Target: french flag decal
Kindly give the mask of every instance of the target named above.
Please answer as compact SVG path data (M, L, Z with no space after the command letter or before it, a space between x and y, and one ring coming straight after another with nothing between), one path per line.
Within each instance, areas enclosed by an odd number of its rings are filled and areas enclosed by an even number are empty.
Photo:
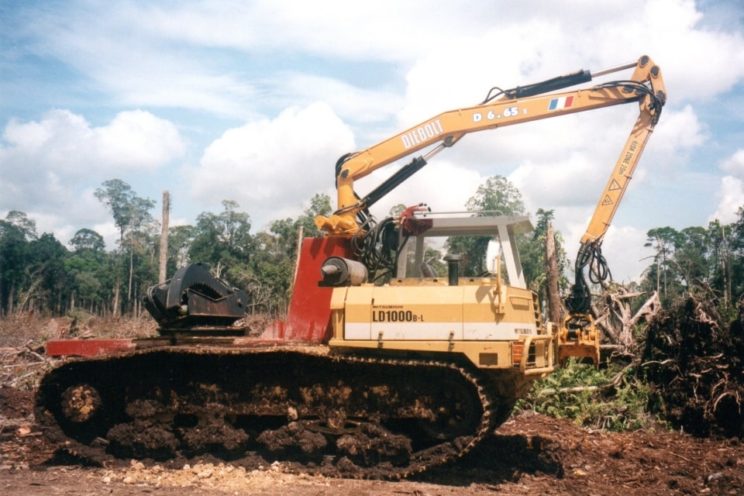
M574 97L572 96L566 96L568 97L563 97L551 99L548 110L550 111L559 110L566 108L570 108L572 106Z

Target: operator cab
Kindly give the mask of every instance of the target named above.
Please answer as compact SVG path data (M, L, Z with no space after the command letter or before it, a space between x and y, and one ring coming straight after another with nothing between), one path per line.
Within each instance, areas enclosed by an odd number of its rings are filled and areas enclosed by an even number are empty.
M505 266L509 285L516 288L527 289L515 237L534 229L527 216L509 216L488 212L475 214L471 212L445 212L439 213L419 210L414 212L402 222L400 233L400 254L398 259L396 279L390 281L390 285L409 284L416 282L432 284L446 284L449 278L435 273L425 258L426 242L427 238L462 236L492 236L486 256L489 274L459 277L459 284L476 283L484 277L500 277L502 259ZM449 263L450 271L457 261L453 260Z

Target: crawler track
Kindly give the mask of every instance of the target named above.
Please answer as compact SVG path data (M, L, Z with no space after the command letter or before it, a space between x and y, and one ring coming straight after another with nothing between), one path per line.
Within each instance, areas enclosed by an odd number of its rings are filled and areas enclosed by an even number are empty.
M402 478L459 458L478 444L503 418L504 405L477 371L448 362L340 356L292 349L167 348L138 351L124 356L69 362L49 373L42 381L37 397L36 416L51 439L65 442L69 453L89 459L103 459L113 456L163 460L195 457L208 454L236 462L259 455L265 461L282 460L298 471L364 478Z

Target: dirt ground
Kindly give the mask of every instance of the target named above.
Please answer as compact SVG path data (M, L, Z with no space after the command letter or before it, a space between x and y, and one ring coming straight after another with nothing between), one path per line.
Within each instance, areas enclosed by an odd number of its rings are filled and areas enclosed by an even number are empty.
M735 439L721 440L699 439L680 433L664 430L615 433L582 429L569 422L531 413L521 414L507 422L483 445L458 462L410 480L399 481L349 480L286 473L279 462L255 471L222 464L217 460L200 460L179 468L168 468L151 463L122 461L118 466L99 468L87 467L55 454L55 448L40 435L32 417L33 396L31 392L3 386L0 390L0 493L10 496L62 494L68 495L107 494L131 495L152 493L181 496L194 494L321 495L347 494L376 495L576 494L582 495L673 494L744 494L744 443Z
M217 459L196 460L186 466L168 467L149 462L122 461L111 467L89 467L60 455L56 448L43 438L33 419L33 392L40 377L51 366L41 347L43 339L71 335L74 325L70 319L2 319L0 323L0 494L11 496L29 495L158 494L180 496L238 494L276 495L295 494L302 496L348 494L365 495L468 495L489 494L522 495L528 494L629 495L699 494L726 495L744 494L744 442L737 439L701 439L662 428L625 433L614 433L580 428L570 422L532 413L523 413L512 418L478 448L456 463L432 471L411 480L395 481L334 479L290 473L279 463L253 470L221 464ZM80 334L128 336L152 331L145 322L126 321L117 326L92 319L80 324Z

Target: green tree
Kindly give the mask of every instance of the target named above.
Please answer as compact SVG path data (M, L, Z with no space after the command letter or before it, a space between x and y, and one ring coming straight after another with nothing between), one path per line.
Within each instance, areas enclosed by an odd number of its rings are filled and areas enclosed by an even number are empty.
M68 294L66 274L64 270L64 261L68 253L67 249L51 234L45 232L40 237L29 242L25 267L25 283L18 299L18 311L33 310L43 311L45 310L60 313L65 306Z
M194 236L189 251L189 258L193 261L208 263L218 277L225 276L235 284L240 281L230 278L232 272L233 277L239 276L248 267L254 247L254 242L250 232L251 226L249 214L238 210L239 204L233 201L223 200L223 211L217 214L209 212L204 212L199 215L194 229ZM226 273L225 268L231 268Z
M653 262L645 271L641 287L647 291L654 290L658 291L663 303L667 304L685 293L701 286L712 290L720 296L723 309L731 309L744 287L741 286L744 269L741 265L742 247L744 241L741 237L744 230L741 217L744 211L739 209L739 220L731 225L725 225L716 220L709 223L707 227L692 226L679 230L669 227L654 228L648 231L645 246L654 248Z
M536 223L534 231L530 234L518 237L518 248L525 278L530 288L537 293L542 302L547 301L547 283L546 238L548 230L548 224L554 219L554 211L538 209L536 215ZM565 275L568 262L561 233L554 230L554 237L559 276L558 286L561 292L568 289L569 282Z
M29 241L37 238L36 224L34 220L28 218L27 214L23 212L15 210L10 210L6 216L5 221L19 230L20 233Z
M24 213L17 211L10 211L4 220L0 220L0 313L7 314L14 312L16 303L16 298L23 285L30 241L36 238L35 224Z
M305 209L303 213L297 220L296 224L303 227L304 237L316 237L321 235L321 234L314 222L315 217L319 215L328 216L332 213L331 200L327 194L316 194L311 198L309 206Z
M289 219L272 223L270 231L258 233L256 237L256 248L246 288L252 298L253 310L271 313L280 313L286 310L289 297L289 291L294 270L294 247L296 242L293 228L297 223Z
M652 229L647 232L647 239L644 246L653 248L655 252L653 259L653 274L656 280L656 290L661 298L666 299L668 295L668 287L674 275L672 267L672 260L675 248L679 242L680 234L673 228L667 226Z
M154 207L155 203L152 199L140 197L134 192L129 184L119 179L112 179L103 182L101 186L94 193L99 200L109 207L120 235L119 242L122 248L126 245L129 257L127 296L127 303L131 309L133 305L132 294L135 269L134 265L135 259L135 251L137 247L141 248L153 229L154 221L149 211ZM117 278L114 300L114 313L118 314L119 304L119 279Z
M103 252L105 249L105 243L103 238L100 234L93 230L85 228L82 228L77 231L69 243L75 252L78 252L86 250L97 252Z
M744 296L744 206L738 209L737 215L737 219L730 227L729 234L730 242L728 243L729 251L728 255L730 260L729 267L729 279L731 283L732 290L731 294L734 301L740 301Z
M485 183L479 186L474 196L469 199L466 205L467 211L478 212L487 212L502 215L525 215L525 209L521 194L519 191L509 180L502 176L493 176L487 179Z
M105 253L84 249L73 253L64 261L64 267L70 281L70 309L73 310L77 307L87 308L92 314L97 309L103 309L106 299L107 279L106 274L107 270L107 258Z
M98 200L105 204L110 210L120 234L120 243L123 244L126 232L139 226L151 219L149 212L154 206L154 201L146 198L141 198L134 192L129 184L122 180L118 179L112 179L103 182L101 187L97 188L94 194Z
M168 254L168 266L167 273L172 274L180 268L186 266L189 262L189 251L195 236L195 230L194 226L188 225L182 225L180 226L174 226L169 228Z
M686 227L679 231L673 257L673 268L682 286L688 288L696 284L709 283L711 274L710 259L710 237L707 229L700 226Z

